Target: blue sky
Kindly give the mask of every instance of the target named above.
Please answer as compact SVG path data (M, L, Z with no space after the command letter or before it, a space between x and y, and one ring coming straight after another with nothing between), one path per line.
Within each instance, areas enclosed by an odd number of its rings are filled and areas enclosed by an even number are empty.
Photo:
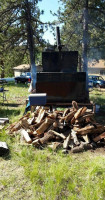
M58 0L42 0L42 2L39 2L39 8L42 10L44 10L44 14L41 16L41 20L44 22L48 21L52 22L52 21L57 19L57 18L51 15L50 11L51 9L53 13L57 13L57 11L60 5L60 3L58 3ZM50 33L50 30L48 31L44 34L44 39L49 40L50 43L53 44L54 44L54 37L52 33Z

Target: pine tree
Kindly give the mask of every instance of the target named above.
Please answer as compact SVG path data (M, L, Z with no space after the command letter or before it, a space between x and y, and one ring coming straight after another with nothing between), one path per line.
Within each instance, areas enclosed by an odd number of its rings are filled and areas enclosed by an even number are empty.
M0 17L1 15L0 22L0 37L3 37L2 41L0 41L0 47L4 46L3 50L2 50L1 54L3 58L3 56L2 52L5 50L8 54L8 50L20 48L18 49L23 50L23 54L29 50L30 56L30 60L32 76L32 87L35 88L36 80L36 72L35 59L35 55L40 44L43 44L42 36L43 32L43 25L40 21L40 15L41 13L37 5L38 4L38 0L5 0L7 1L0 0ZM1 58L0 56L0 60L2 60Z
M62 11L62 9L58 11L58 14L60 22L63 24L62 29L62 42L67 46L69 50L76 50L78 49L80 57L82 54L83 56L83 44L84 36L83 38L84 12L84 5L86 4L86 0L60 0L63 4L64 5L64 9ZM87 41L88 47L88 56L97 58L94 54L95 50L99 50L103 55L103 53L105 49L105 7L105 1L101 0L88 0L88 9L87 7L88 13L88 25L87 23L88 29L88 36Z

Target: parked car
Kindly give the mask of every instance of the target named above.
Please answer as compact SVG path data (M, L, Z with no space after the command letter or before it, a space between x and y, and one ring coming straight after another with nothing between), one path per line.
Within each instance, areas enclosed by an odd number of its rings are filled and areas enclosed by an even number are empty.
M15 77L15 83L30 83L31 82L31 78L24 75L20 75L20 76Z
M90 75L89 76L89 82L92 82L93 83L93 87L101 88L105 88L105 81L102 76Z
M7 83L10 82L14 82L15 81L14 77L7 77L5 78L0 78L0 81L4 82L3 81Z
M31 72L23 72L21 75L25 76L31 79Z
M93 88L93 81L92 80L88 80L88 88Z

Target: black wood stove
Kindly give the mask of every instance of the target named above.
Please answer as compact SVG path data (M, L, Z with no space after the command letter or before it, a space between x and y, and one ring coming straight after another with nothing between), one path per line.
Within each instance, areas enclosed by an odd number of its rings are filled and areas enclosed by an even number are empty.
M36 92L39 93L47 93L47 103L51 103L52 104L56 103L61 104L61 103L65 104L70 103L74 100L78 102L79 103L88 103L89 101L88 96L86 92L86 73L84 72L77 72L78 58L78 51L62 51L62 46L60 42L60 36L59 27L57 27L57 43L58 51L46 51L42 53L42 60L43 72L41 72L37 73L37 77Z

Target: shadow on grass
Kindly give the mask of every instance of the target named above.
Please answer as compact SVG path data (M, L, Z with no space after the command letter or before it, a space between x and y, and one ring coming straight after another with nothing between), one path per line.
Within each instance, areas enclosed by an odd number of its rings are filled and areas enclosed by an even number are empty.
M101 105L99 112L95 113L95 117L97 122L103 125L105 125L105 116L104 118L105 114L105 105L103 105L102 107Z
M3 107L5 108L1 107L3 108L0 107L0 117L7 117L8 115L8 117L13 115L16 116L20 114L20 110L13 109L9 110L10 109Z
M105 97L101 97L101 95L99 96L92 96L91 99L94 103L98 104L103 107L105 107Z
M104 107L105 107L105 98L99 97L101 98L97 98L97 103Z
M1 106L6 106L8 110L8 107L17 107L21 105L22 105L24 104L12 103L3 103L5 104L1 104Z
M25 83L17 83L19 84L11 83L11 82L6 85L8 86L12 86L20 88L23 87L28 88L29 87L29 83L23 84Z

